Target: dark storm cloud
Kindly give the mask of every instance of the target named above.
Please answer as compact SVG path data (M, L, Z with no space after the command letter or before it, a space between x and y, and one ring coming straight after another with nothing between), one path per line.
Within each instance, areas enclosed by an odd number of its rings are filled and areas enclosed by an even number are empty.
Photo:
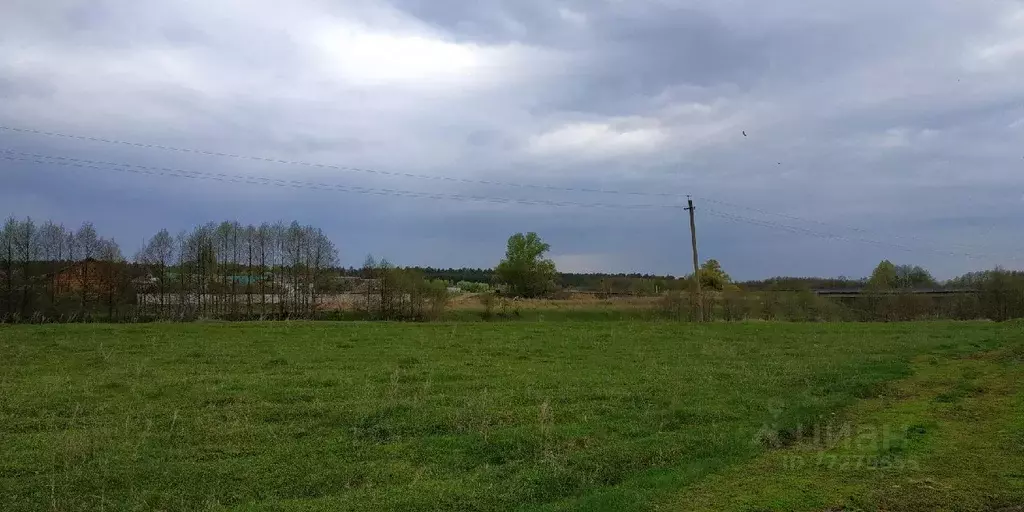
M737 278L787 273L861 275L882 257L927 264L943 277L996 264L1014 265L1021 246L1012 229L1024 221L1024 9L1016 2L957 3L929 0L806 3L662 0L582 2L416 0L329 2L214 1L149 4L112 0L101 2L12 0L0 9L0 124L239 154L379 170L385 174L189 154L0 131L0 149L199 171L435 193L572 202L680 204L687 192L699 196L702 255L719 258ZM130 246L161 226L177 230L207 219L238 218L246 223L291 218L319 224L338 241L346 264L358 264L369 251L404 264L493 265L509 232L534 229L550 240L563 268L685 273L686 228L679 209L617 210L442 201L194 180L0 161L7 187L0 191L0 213L29 214L75 224L88 217ZM677 197L616 195L491 185L479 181L672 193ZM810 229L835 238L803 235L725 219L715 211ZM948 255L953 250L986 255L972 258ZM888 242L882 245L850 241L860 237Z

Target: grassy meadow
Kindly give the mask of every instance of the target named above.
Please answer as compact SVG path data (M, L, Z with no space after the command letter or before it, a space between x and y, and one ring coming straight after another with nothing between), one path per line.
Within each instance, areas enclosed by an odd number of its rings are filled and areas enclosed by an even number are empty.
M518 323L247 323L0 326L0 508L7 511L36 510L689 510L992 509L1024 504L1024 421L1021 394L1024 327L1021 323L779 324L772 323L696 324L621 321L587 322L566 321ZM871 436L886 442L847 443L821 430L864 437L862 425L880 425ZM813 457L854 450L858 462L845 469ZM958 469L974 476L959 479Z

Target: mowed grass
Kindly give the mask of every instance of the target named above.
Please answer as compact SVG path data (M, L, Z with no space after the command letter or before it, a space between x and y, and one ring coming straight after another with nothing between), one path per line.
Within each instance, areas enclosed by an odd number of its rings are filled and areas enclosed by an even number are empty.
M956 358L921 357L914 364L914 375L893 384L882 396L858 401L819 431L783 449L771 451L748 462L739 464L677 492L663 495L654 508L661 510L841 511L870 510L932 512L945 510L1015 512L1024 510L1024 342L1006 349ZM828 435L842 431L846 436Z
M805 426L851 404L884 393L887 383L911 375L912 362L927 356L944 360L1022 344L1022 324L964 323L872 324L693 324L618 322L435 324L337 323L89 325L0 327L0 502L3 510L531 510L543 509L642 510L685 498L686 489L768 453L764 427L769 424L777 439L791 439Z

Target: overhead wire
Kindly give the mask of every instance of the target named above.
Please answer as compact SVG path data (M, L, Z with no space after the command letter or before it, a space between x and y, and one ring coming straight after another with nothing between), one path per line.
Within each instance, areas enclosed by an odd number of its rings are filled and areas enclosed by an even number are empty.
M541 190L640 196L680 198L682 194L672 193L640 192L546 185L517 183L504 181L484 180L446 176L386 171L382 170L329 164L246 155L154 144L111 139L0 125L0 130L46 136L129 146L174 152L195 154L278 164L308 167L413 179L494 186L500 186Z
M276 186L281 187L388 196L441 200L486 202L501 204L516 204L561 207L641 209L646 208L661 208L682 209L683 205L657 204L636 205L630 204L588 203L448 194L331 184L236 174L217 173L85 159L2 149L0 153L0 158L44 165L54 165L169 177ZM917 249L903 245L859 237L853 238L833 233L822 232L796 226L742 216L705 207L703 211L710 215L731 221L823 239L862 243L913 252ZM933 250L941 254L977 257L982 255Z
M734 222L742 223L809 236L822 239L861 243L886 248L892 248L907 252L920 252L925 251L948 256L961 256L971 258L996 258L996 256L988 254L961 252L938 249L932 247L924 248L916 248L905 245L860 237L853 237L826 232L818 231L796 226L742 216L707 208L703 208L704 212L710 215Z
M384 176L456 183L509 187L525 189L649 197L679 198L684 194L646 191L631 191L578 187L569 187L453 177L449 176L387 171L375 169L255 156L182 147L72 134L4 125L0 125L0 130L52 137L120 145L182 153L221 157L277 164L336 170ZM701 196L693 196L699 200L758 213L775 217L868 235L878 234L870 230L853 226L807 218ZM883 234L887 238L911 241L932 245L944 245L912 235ZM965 248L976 248L976 244L963 244L955 242L945 244Z
M711 198L694 196L703 201L762 214L800 222L804 222L825 227L842 229L862 234L871 235L879 234L870 230L853 226L796 216L784 213L767 210ZM912 235L886 234L884 236L889 238L912 241L920 243L935 245L936 242ZM956 246L966 248L976 248L977 244L965 244L954 242L950 242L946 245Z
M221 173L204 173L196 171L69 158L2 150L3 153L20 155L27 158L2 157L9 160L21 160L41 164L62 162L69 166L98 168L107 165L113 170L136 173L270 185L295 188L322 189L345 192L447 200L566 207L643 209L656 208L683 208L675 204L634 204L589 203L532 199L514 199L486 196L428 193L386 188L377 188L287 180L247 175L232 175ZM468 184L511 187L525 189L618 195L680 198L682 194L674 193L630 191L577 187L566 187L453 177L400 172L247 155L104 138L1 125L0 130L45 136L121 145L166 151L344 171L395 177ZM738 216L704 208L710 213L729 220L823 238L853 241L913 251L917 250L903 245L858 237L849 237L818 232L795 226ZM877 234L867 229L792 215L700 196L693 196L703 201L775 217L863 234ZM905 240L936 246L935 242L911 235L884 234L886 238ZM929 247L929 252L974 257L972 253L951 252ZM952 242L946 245L972 248L977 246Z
M517 204L538 206L625 209L643 209L666 208L680 209L683 205L661 204L633 204L591 203L498 197L425 192L300 181L239 174L213 173L170 168L83 159L7 150L0 150L1 158L14 161L22 161L44 165L55 165L151 175L266 185L303 189L307 189L440 200L483 202L501 204Z

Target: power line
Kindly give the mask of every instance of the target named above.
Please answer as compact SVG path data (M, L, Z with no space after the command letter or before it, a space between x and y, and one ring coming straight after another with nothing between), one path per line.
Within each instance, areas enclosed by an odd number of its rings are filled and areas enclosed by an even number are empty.
M801 227L771 221L755 219L710 209L704 209L710 214L727 220L755 225L772 229L781 230L796 234L800 234L822 239L852 242L856 242L885 247L890 247L909 252L913 252L919 249L903 245L876 240L863 238L852 238L847 236L826 232L816 231ZM957 253L949 252L942 252L942 254L957 255ZM970 256L970 254L959 254Z
M780 230L821 239L861 243L887 248L893 248L907 252L927 251L942 255L957 256L964 256L970 258L996 258L996 256L989 254L972 253L949 251L932 248L916 248L904 245L859 237L850 237L833 233L810 230L806 228L769 221L756 219L705 208L704 211L708 214L734 222L744 223L771 229Z
M288 188L307 189L386 196L441 200L483 202L499 204L517 204L538 206L625 209L646 209L657 208L684 209L683 205L659 204L631 204L589 203L462 195L433 193L310 182L246 175L192 171L180 169L91 160L6 150L0 150L0 158L13 161L21 161L43 165L55 165L148 175L274 186ZM918 249L899 244L858 237L854 238L833 233L817 231L772 221L756 219L706 208L708 214L731 221L823 239L861 243L915 253ZM991 255L953 252L928 248L927 251L945 255L995 258Z
M340 192L442 200L481 202L500 204L518 204L536 206L625 209L681 208L681 206L668 204L631 204L589 203L532 199L506 198L468 195L419 192L404 190L309 182L245 175L191 171L179 169L99 161L5 150L0 150L5 156L0 157L7 160L27 162L44 165L55 165L170 177L277 186L289 188L324 190Z
M704 197L697 197L704 201L758 213L787 219L796 221L809 223L826 227L837 228L869 235L874 233L870 230L838 223L826 222L772 211ZM899 235L887 234L883 236L895 239L899 239L913 241L932 245L936 242L912 235ZM966 248L973 248L977 245L964 244L952 242L948 245Z
M586 203L563 201L538 200L419 192L404 190L376 188L311 182L246 175L192 171L180 169L101 161L7 150L0 150L0 158L13 161L21 161L44 165L55 165L148 175L274 186L288 188L307 189L386 196L441 200L483 202L499 204L518 204L536 206L635 209L665 208L683 209L683 205L659 204L634 204ZM853 238L833 233L823 232L777 222L746 217L705 207L707 214L731 221L823 239L861 243L911 252L919 250L908 246L859 237ZM932 252L946 255L976 257L993 257L985 255L928 249Z
M649 197L664 197L677 198L680 194L672 193L628 191L575 187L567 187L488 180L484 180L388 171L364 168L292 160L288 160L179 147L71 134L26 128L0 125L0 130L45 136L121 145L166 151L220 157L287 165L291 165L395 177L468 184L511 187L525 189ZM700 200L766 215L869 235L873 234L872 230L841 224L821 221L700 196L693 196ZM881 234L887 238L912 241L935 246L941 244L912 235ZM582 203L568 202L547 202L554 206L578 206ZM503 200L495 198L472 199L487 202L519 202L516 200ZM966 248L973 248L977 246L952 242L948 245ZM655 207L662 207L662 205L637 205L642 208ZM401 194L420 194L415 192L396 191ZM600 207L624 207L621 205L599 206ZM317 184L317 186L335 187L335 185L327 185ZM389 192L391 189L371 189ZM537 204L531 200L522 204ZM102 165L121 165L102 162Z
M586 188L566 187L487 180L482 180L444 176L385 171L373 169L291 160L237 154L127 141L15 127L0 125L0 130L62 138L121 145L175 152L213 156L280 164L336 170L385 176L449 182L555 191L655 197L678 197L678 194L624 191Z
M270 185L295 188L324 189L344 192L446 200L566 207L639 209L656 208L684 208L680 205L646 204L634 205L519 199L453 194L435 194L393 189L364 187L296 181L245 175L233 175L97 161L15 152L5 149L4 153L24 155L32 158L4 158L43 164L54 163L58 160L69 166L103 169L98 165L111 166L109 170L178 177ZM406 173L279 159L119 140L0 125L0 130L168 151L273 163L365 173L386 176L470 184L513 187L525 189L655 197L679 197L674 193L643 192L585 188L565 187ZM726 219L823 238L856 241L908 251L916 250L903 245L862 238L852 238L817 232L794 226L753 219L707 210L711 214L729 215ZM704 201L786 219L867 234L872 234L869 230L781 213L704 197L696 197ZM909 240L935 246L939 244L911 235L886 235L889 238ZM950 252L929 248L931 252L972 257L971 253ZM975 247L951 242L950 246ZM31 160L39 157L48 161Z

